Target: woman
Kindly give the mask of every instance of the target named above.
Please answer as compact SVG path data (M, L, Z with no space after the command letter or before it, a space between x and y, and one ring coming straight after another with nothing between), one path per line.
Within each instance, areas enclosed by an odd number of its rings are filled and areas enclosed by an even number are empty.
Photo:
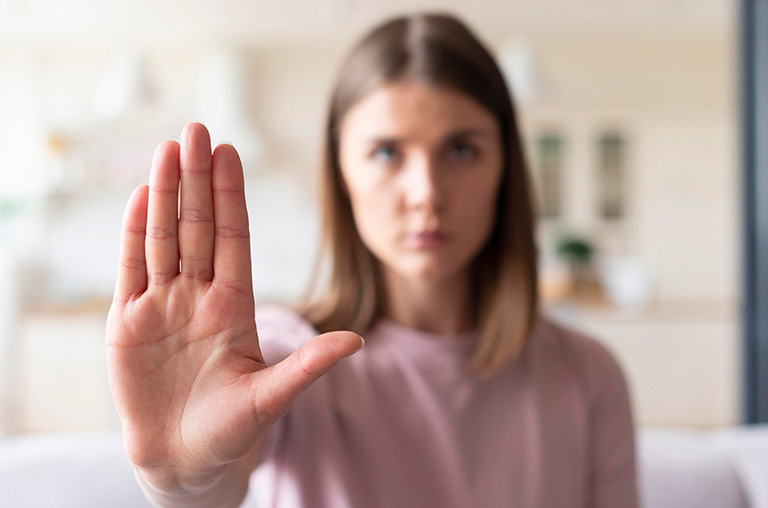
M147 497L162 506L239 506L271 506L340 507L633 507L637 506L633 428L626 384L617 363L596 342L550 323L537 313L534 231L525 164L511 100L497 66L482 44L453 16L417 15L390 20L370 32L353 50L339 72L328 115L323 180L323 254L310 298L300 310L264 306L254 320L248 229L241 165L234 147L222 143L211 153L209 134L201 124L188 124L179 143L169 141L158 146L148 186L140 186L131 196L125 214L118 281L107 329L109 379L123 427L126 450Z

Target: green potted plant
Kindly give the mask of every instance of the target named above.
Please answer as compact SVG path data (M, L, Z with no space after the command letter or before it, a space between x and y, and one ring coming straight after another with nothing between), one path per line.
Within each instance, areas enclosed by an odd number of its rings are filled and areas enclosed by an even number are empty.
M596 250L594 245L588 238L574 234L568 234L562 236L556 245L556 254L568 265L570 272L572 281L573 295L578 298L582 298L600 290L595 272L594 261Z

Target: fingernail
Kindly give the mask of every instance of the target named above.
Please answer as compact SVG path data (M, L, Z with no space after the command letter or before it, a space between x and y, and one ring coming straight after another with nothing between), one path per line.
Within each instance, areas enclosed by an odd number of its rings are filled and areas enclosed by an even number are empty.
M360 350L365 346L365 341L362 336L359 336L360 340L361 340L361 344L358 348L353 351L353 353L355 353Z

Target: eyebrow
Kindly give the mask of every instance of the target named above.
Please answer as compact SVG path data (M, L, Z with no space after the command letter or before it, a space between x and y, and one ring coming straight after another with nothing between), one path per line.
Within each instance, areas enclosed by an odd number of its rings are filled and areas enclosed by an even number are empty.
M463 129L452 132L445 135L441 140L444 142L459 138L475 136L474 137L488 138L492 135L487 129L471 128L469 129ZM386 136L374 137L367 140L370 144L378 143L387 144L395 144L407 141L407 138L403 138Z

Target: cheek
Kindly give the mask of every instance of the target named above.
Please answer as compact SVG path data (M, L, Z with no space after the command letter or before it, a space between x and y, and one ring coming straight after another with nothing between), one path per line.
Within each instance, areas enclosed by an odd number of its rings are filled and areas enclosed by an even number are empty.
M464 216L465 229L472 237L484 238L492 230L496 212L495 207L492 200L482 201L480 206L474 206L470 208Z
M356 227L363 241L371 250L376 251L383 247L394 233L395 225L395 205L393 197L381 188L363 187L350 188L350 198Z
M463 224L463 229L468 236L475 238L479 241L484 241L493 228L497 213L496 206L499 187L497 182L490 182L482 187L476 187L476 192L470 194L466 194L461 198L463 203L460 219Z

